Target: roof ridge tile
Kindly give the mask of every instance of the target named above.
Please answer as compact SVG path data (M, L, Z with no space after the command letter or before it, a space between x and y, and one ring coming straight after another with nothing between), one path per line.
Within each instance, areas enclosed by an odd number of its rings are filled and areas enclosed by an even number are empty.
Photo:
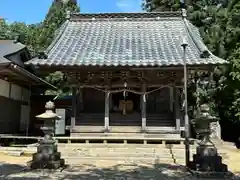
M143 18L143 19L163 17L180 17L182 16L182 12L180 11L170 11L168 12L150 12L132 13L72 13L71 16L70 20L76 20L97 18L98 19L112 19L110 18L117 19L132 18L136 19L135 18L139 19Z

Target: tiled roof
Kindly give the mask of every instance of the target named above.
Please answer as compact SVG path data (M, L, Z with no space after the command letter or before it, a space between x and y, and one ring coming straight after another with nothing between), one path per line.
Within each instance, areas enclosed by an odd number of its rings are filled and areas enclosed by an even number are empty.
M12 62L5 57L12 54L13 54L25 48L26 47L22 44L17 42L14 42L14 40L0 40L0 65L3 64L11 63Z
M8 58L8 56L12 55L21 51L25 48L26 48L26 46L20 43L13 40L0 40L0 57L1 75L9 77L10 80L14 81L26 81L26 79L30 80L28 82L32 85L41 85L49 87L52 89L56 89L57 88L44 80L38 77L27 70L23 67L22 67L11 59L12 58ZM11 70L9 71L4 71L5 68ZM11 71L15 73L15 75L11 75Z
M188 65L217 64L225 63L225 61L213 55L204 44L200 36L198 29L190 23L187 19L183 18L180 12L160 12L156 13L116 13L94 14L73 14L70 19L65 22L59 30L55 39L46 51L47 59L36 58L27 62L27 64L42 66L130 66L175 66L183 64L183 49L181 46L181 39L184 35L188 43L186 51L186 60Z

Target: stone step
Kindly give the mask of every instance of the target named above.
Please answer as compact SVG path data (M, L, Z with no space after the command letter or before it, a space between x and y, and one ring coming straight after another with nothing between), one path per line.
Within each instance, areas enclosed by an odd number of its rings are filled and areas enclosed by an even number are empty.
M132 138L137 137L143 137L141 138L145 137L150 138L152 137L157 138L169 137L169 135L173 134L171 135L179 134L179 132L178 131L162 130L163 131L155 134L143 134L127 133L116 132L112 133L85 133L83 132L77 133L79 137L90 137L88 136L95 137L134 137ZM172 134L163 134L164 133L168 133L168 132Z
M104 150L109 149L122 149L123 151L127 150L131 150L148 151L164 150L168 151L170 149L163 145L147 144L148 145L139 144L126 144L128 145L120 144L83 144L73 143L71 144L58 144L58 149L63 149L67 150L74 149L95 149L93 150L100 149ZM36 151L36 146L31 146L33 147L0 147L0 151L23 151L21 150L28 151ZM184 146L182 145L173 145L172 150L184 150ZM195 151L196 148L193 146L191 146L190 150Z
M184 149L174 149L170 150L168 149L164 149L144 148L131 149L129 148L93 148L74 148L64 148L58 147L58 149L65 152L66 151L84 151L97 152L112 153L116 153L129 152L141 154L142 153L171 153L169 152L176 153L180 153L184 151ZM194 149L190 149L190 151L195 153L196 150Z
M167 154L171 153L176 154L184 154L185 150L158 150L160 149L152 150L136 150L130 149L126 150L114 149L100 149L94 150L90 149L74 148L62 149L64 148L58 148L59 151L64 152L76 151L81 152L89 152L96 153L94 152L101 153L113 153L118 154L123 153L134 154L138 154L140 155L145 153L158 154ZM196 153L196 150L192 150L191 148L190 153ZM225 153L223 152L218 152L223 154Z
M128 158L126 157L139 158L147 157L152 158L159 157L164 158L168 158L173 159L171 158L178 159L185 159L185 152L181 152L177 153L176 152L170 153L171 152L151 153L146 152L142 153L126 152L116 152L118 153L112 152L99 152L81 151L60 151L62 155L62 156L67 157L106 157L113 157L111 158L117 157ZM224 159L228 159L228 157L226 153L220 153L218 154L224 158ZM193 155L194 154L197 152L191 152L191 159Z
M96 158L96 157L101 159L101 158L105 159L104 158L116 159L114 158L124 159L124 158L128 159L131 158L136 159L153 158L159 158L171 160L173 159L184 160L185 158L185 156L171 156L170 154L166 155L162 154L158 155L160 154L153 155L155 154L146 154L139 156L141 155L125 154L126 155L121 154L117 155L118 154L87 154L89 155L80 154L76 153L78 154L62 154L62 157L65 158L81 158L85 157L86 158Z
M167 146L169 145L159 144L133 144L111 143L107 144L99 143L92 143L88 144L82 143L84 144L78 143L65 144L63 143L58 143L58 147L65 148L95 148L119 148L136 149L169 149L169 147L172 149L179 149L184 150L185 148L185 146L180 144L174 144ZM191 149L195 150L196 149L196 145L191 145L190 148Z
M83 157L77 156L79 157L71 157L73 158L66 157L62 157L65 159L66 163L66 164L70 164L72 165L82 163L86 164L90 163L94 163L102 161L114 161L120 163L122 163L121 162L125 164L126 163L152 163L150 164L159 163L175 163L173 162L180 164L184 164L185 160L183 159L179 160L174 160L170 158L164 158L158 157L154 158L144 157L140 158L136 157L125 157L127 158L119 157L103 157L105 156L99 157L87 157L81 156Z
M112 152L95 152L85 151L81 151L75 150L77 151L58 151L64 156L95 156L99 157L103 156L110 157L154 157L158 156L165 157L170 157L173 155L170 153L165 152L159 153L141 153L123 152L116 152L118 153ZM179 153L181 154L175 153L173 153L174 156L179 157L184 157L185 155L185 153Z
M21 150L17 150L17 151L12 150L10 151L5 151L4 154L6 154L10 156L17 156L18 157L23 155L25 153Z
M136 141L135 144L138 141L143 143L144 140L151 142L153 141L157 141L161 143L161 141L167 142L182 142L185 140L184 139L180 137L180 133L178 131L174 130L157 130L149 128L146 130L151 131L156 131L156 133L154 134L141 134L137 135L136 133L137 131L141 132L141 128L136 128L126 129L123 127L111 127L110 131L112 132L110 133L102 133L100 132L104 130L101 127L93 129L89 128L87 129L86 130L84 126L79 127L81 126L75 128L73 132L71 132L71 137L68 139L77 140L112 140L121 141L125 140L130 141ZM120 129L125 129L125 133L121 133ZM58 137L57 140L66 139L68 138L64 138Z

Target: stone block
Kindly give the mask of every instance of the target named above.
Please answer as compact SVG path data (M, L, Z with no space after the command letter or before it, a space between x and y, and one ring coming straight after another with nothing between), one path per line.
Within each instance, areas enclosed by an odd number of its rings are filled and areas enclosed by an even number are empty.
M217 149L213 146L205 145L207 146L203 145L201 145L196 148L196 153L201 156L216 156L217 154Z
M222 157L218 155L214 156L203 156L199 154L194 154L193 157L193 161L189 163L189 168L196 171L201 172L228 172L228 170L227 165L223 164L222 161Z
M33 161L47 161L47 160L51 161L55 161L60 160L61 154L60 152L57 152L53 154L36 153L34 153L33 156Z
M57 169L64 166L65 162L65 160L63 159L59 159L61 160L53 161L29 161L27 164L27 166L31 168L32 169Z
M23 155L23 151L7 151L7 154L11 156L19 156Z
M194 154L193 157L193 161L201 164L203 163L210 164L221 164L222 162L222 157L217 155L215 156L203 156L196 154Z
M47 139L43 144L39 144L39 145L37 148L37 153L34 153L32 157L32 161L28 162L28 166L32 169L39 169L43 168L52 169L56 169L64 165L65 162L64 159L61 159L61 153L59 152L57 152L57 144L51 142L51 138L49 141L49 143L47 143Z
M37 148L37 152L40 153L47 153L52 154L58 151L57 146L56 144L40 144Z
M46 138L42 139L41 139L39 143L40 144L54 144L57 142L53 139L49 139Z
M220 165L216 166L216 171L219 172L228 172L228 166L225 164L218 164Z

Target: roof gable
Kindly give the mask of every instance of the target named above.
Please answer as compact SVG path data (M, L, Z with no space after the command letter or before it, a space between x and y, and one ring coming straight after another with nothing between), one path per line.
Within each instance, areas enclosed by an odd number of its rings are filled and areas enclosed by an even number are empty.
M225 61L213 55L207 48L202 41L198 29L187 20L181 16L181 12L163 12L161 13L115 13L93 14L73 14L69 20L64 23L54 41L47 50L47 59L41 59L37 58L28 62L28 64L54 66L87 66L91 65L104 66L175 66L183 64L183 55L181 44L181 37L186 36L188 43L188 47L186 53L186 60L188 65L217 64L225 63Z
M2 64L11 63L11 59L10 61L7 57L21 51L26 48L25 45L22 44L14 41L15 40L0 40L0 64Z

